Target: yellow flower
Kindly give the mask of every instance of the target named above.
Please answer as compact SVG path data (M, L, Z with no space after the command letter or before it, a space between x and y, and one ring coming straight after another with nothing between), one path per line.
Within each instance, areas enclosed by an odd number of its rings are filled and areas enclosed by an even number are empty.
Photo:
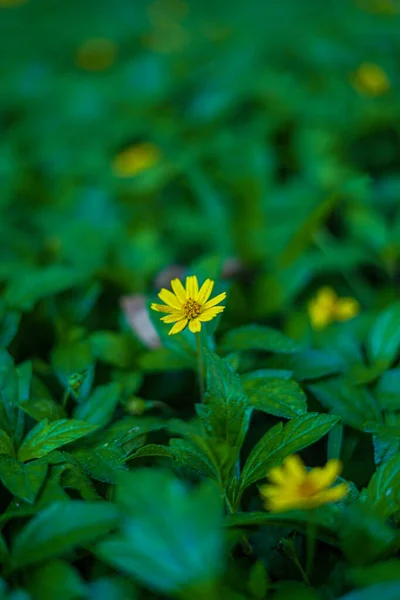
M292 455L286 458L282 466L273 468L268 475L271 484L261 485L260 492L262 497L265 501L265 507L272 512L281 512L299 509L312 509L325 504L339 501L348 494L348 484L343 482L331 488L340 472L342 466L340 461L333 459L328 461L324 468L312 468L309 472L298 455Z
M76 52L75 61L79 68L89 71L102 71L111 67L115 62L117 55L117 45L111 40L103 38L94 38L92 39L88 39L79 46Z
M352 78L352 85L360 94L375 97L380 96L386 93L390 88L390 82L384 70L379 65L372 63L365 63L361 64Z
M159 149L151 143L146 142L127 147L124 150L117 154L113 161L112 166L114 174L119 177L131 177L151 168L160 160L161 154Z
M354 317L359 313L360 307L357 300L349 297L339 298L334 290L329 287L323 287L318 292L315 298L310 301L308 305L308 311L313 329L322 329L335 321L346 321Z
M179 333L188 325L191 332L196 333L201 331L201 323L210 321L225 309L223 306L215 306L225 299L226 293L224 292L209 300L214 285L214 281L207 279L199 289L198 281L196 276L190 276L186 278L186 290L179 279L175 279L171 281L171 285L173 292L163 288L158 295L165 305L152 303L151 308L157 312L170 313L160 319L166 323L175 323L169 332L169 335Z

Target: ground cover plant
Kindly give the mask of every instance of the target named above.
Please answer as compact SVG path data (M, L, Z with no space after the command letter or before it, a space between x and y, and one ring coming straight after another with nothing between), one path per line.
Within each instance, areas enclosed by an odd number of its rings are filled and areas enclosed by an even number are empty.
M7 600L122 600L150 598L189 600L398 600L400 596L400 279L400 85L400 5L394 0L353 0L322 4L317 0L244 3L172 0L93 2L42 0L0 0L0 507L0 598Z

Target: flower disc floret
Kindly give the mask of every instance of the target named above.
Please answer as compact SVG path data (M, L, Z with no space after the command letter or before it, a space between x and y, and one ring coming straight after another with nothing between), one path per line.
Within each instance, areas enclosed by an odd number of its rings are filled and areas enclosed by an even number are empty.
M225 299L226 293L224 292L211 299L210 298L214 285L214 281L207 279L200 288L196 276L187 276L185 288L179 279L175 279L171 281L171 285L172 291L164 288L159 292L158 296L166 304L159 304L155 303L151 304L151 308L157 312L168 313L160 319L166 323L175 323L169 332L170 336L178 333L188 326L193 333L197 333L201 331L201 323L210 321L223 311L225 306L216 306Z

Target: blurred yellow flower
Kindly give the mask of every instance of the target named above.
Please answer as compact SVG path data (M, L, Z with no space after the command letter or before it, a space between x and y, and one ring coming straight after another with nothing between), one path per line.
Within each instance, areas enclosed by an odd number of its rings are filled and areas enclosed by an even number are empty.
M88 39L79 46L76 52L75 59L76 65L83 70L92 71L104 71L111 67L115 62L117 55L117 45L111 40L103 38L94 38L92 39Z
M112 167L114 174L118 177L131 177L137 175L142 172L149 169L159 162L161 155L159 148L149 142L145 142L127 147L116 155L112 163Z
M380 96L386 93L390 88L390 82L384 70L379 65L372 63L362 63L352 77L352 85L360 94L375 97Z
M281 512L299 509L312 509L325 504L339 501L348 494L348 484L343 482L331 488L340 473L342 466L340 461L333 459L328 461L324 468L312 468L309 472L298 455L292 455L286 458L282 466L273 468L267 476L271 483L260 486L260 493L265 502L266 509L272 512Z
M312 327L315 329L323 329L333 322L338 321L346 321L354 317L359 313L360 307L357 300L349 297L339 298L334 290L329 287L323 287L318 292L316 296L308 303L308 311Z
M225 309L223 306L215 306L225 299L226 293L224 292L209 300L214 285L214 281L207 279L199 289L198 281L196 276L190 276L186 278L186 290L179 279L175 279L171 281L171 285L173 292L163 288L158 295L165 305L153 303L151 307L154 311L170 313L160 319L166 323L175 323L169 332L169 335L179 333L188 325L191 332L196 333L201 332L201 323L210 321Z

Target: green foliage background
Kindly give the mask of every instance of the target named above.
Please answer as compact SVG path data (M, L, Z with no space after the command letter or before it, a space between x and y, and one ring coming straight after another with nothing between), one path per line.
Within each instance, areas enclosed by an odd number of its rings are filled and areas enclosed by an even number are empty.
M9 600L175 598L198 600L290 599L397 600L400 596L400 370L399 366L400 146L400 5L396 0L247 2L162 0L147 1L0 0L0 494L0 597ZM143 309L178 268L182 278L186 273L215 279L217 292L228 290L225 313L205 326L202 340L207 366L207 391L202 404L197 385L195 343L189 331L172 338L153 314L154 333ZM309 467L323 465L328 458L340 458L352 490L346 501L311 512L266 513L256 490L269 469L299 451ZM306 305L326 285L361 304L357 318L316 331L311 327ZM114 161L126 148L152 143L161 156L152 167L123 178ZM360 67L373 64L384 70L386 84L377 93L360 81ZM318 548L309 582L304 575L309 527L316 527ZM104 67L93 71L82 58L84 43L105 39L86 59ZM122 298L136 296L137 308L128 310Z

